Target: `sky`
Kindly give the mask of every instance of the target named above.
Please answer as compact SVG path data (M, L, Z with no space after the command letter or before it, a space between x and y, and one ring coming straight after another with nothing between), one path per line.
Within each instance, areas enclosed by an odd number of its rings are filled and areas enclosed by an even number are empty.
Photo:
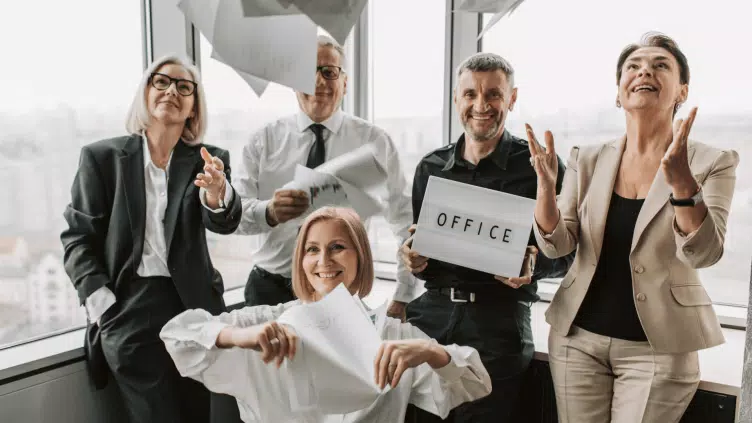
M752 79L747 75L752 65L752 56L744 54L752 37L752 27L746 22L752 14L752 3L745 0L717 0L712 3L677 0L632 0L627 3L592 0L526 0L510 17L506 17L483 38L483 49L505 55L516 68L521 112L555 113L561 110L586 111L613 104L615 94L613 66L621 48L648 30L660 30L675 38L688 56L692 74L688 106L699 105L705 113L752 112ZM142 69L141 11L139 1L74 0L67 2L43 0L31 2L14 2L12 13L0 13L0 33L6 60L11 64L0 67L1 111L20 111L66 103L78 109L128 105L132 97ZM373 100L374 118L422 116L440 116L443 100L445 21L445 4L439 0L377 0L370 3ZM218 110L262 110L267 113L281 113L295 109L294 95L285 87L271 86L262 99L258 99L230 69L208 57L212 50L202 43L203 72L211 108Z

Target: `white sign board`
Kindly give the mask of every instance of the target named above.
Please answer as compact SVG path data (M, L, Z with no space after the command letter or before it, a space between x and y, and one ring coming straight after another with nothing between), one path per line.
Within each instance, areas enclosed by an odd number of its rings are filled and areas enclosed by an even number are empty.
M528 244L534 216L535 200L449 180L440 177L430 176L424 197L418 222L418 226L411 248L423 256L497 275L508 277L519 276L523 263L525 251Z

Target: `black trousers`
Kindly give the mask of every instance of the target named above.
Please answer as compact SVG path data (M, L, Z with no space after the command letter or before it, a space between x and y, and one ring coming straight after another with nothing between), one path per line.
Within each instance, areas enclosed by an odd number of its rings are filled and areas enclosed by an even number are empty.
M292 290L292 283L291 278L269 272L255 265L249 275L247 283L244 292L246 306L267 305L275 305L295 300L295 296Z
M482 303L454 303L448 297L433 290L429 290L420 297L407 305L406 312L407 321L420 329L443 345L454 344L470 346L477 349L481 359L492 379L492 392L489 396L459 406L452 411L446 421L457 423L499 423L512 422L519 399L523 375L530 364L534 351L530 318L530 305L512 300L489 301L486 297ZM405 422L416 423L442 422L439 417L410 405Z
M209 422L210 404L210 393L203 385L191 379L181 377L159 336L162 327L172 318L184 310L182 303L171 279L166 277L150 277L146 278L135 278L116 293L117 303L105 312L100 321L103 352L122 397L131 422L146 423L160 423Z

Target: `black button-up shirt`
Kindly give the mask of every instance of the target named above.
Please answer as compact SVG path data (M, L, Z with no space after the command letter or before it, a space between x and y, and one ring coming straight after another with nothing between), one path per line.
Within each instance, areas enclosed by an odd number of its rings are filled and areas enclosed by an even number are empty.
M512 135L505 129L500 141L494 151L474 165L463 158L465 139L464 133L457 142L438 149L424 157L418 165L415 172L412 196L414 224L418 221L428 180L431 175L459 182L525 197L535 200L537 191L537 176L530 163L530 156L528 142ZM501 287L501 292L516 300L533 302L538 300L537 289L537 279L564 276L572 261L573 254L555 260L547 259L542 253L538 255L532 284L523 286L518 289L511 288L496 279L490 274L437 260L429 259L426 269L417 276L425 281L425 288L453 287L468 290L488 288L492 285ZM565 169L563 162L559 158L559 169L556 190L560 191ZM529 245L537 245L531 229Z

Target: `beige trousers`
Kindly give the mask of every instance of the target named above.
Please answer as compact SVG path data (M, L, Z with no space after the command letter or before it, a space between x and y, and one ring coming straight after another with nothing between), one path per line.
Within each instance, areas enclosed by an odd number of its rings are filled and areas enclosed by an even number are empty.
M560 423L673 423L679 421L692 399L700 381L698 353L664 354L653 352L648 342L629 341L598 335L573 326L570 336L562 336L551 329L549 336L549 361L554 384Z

